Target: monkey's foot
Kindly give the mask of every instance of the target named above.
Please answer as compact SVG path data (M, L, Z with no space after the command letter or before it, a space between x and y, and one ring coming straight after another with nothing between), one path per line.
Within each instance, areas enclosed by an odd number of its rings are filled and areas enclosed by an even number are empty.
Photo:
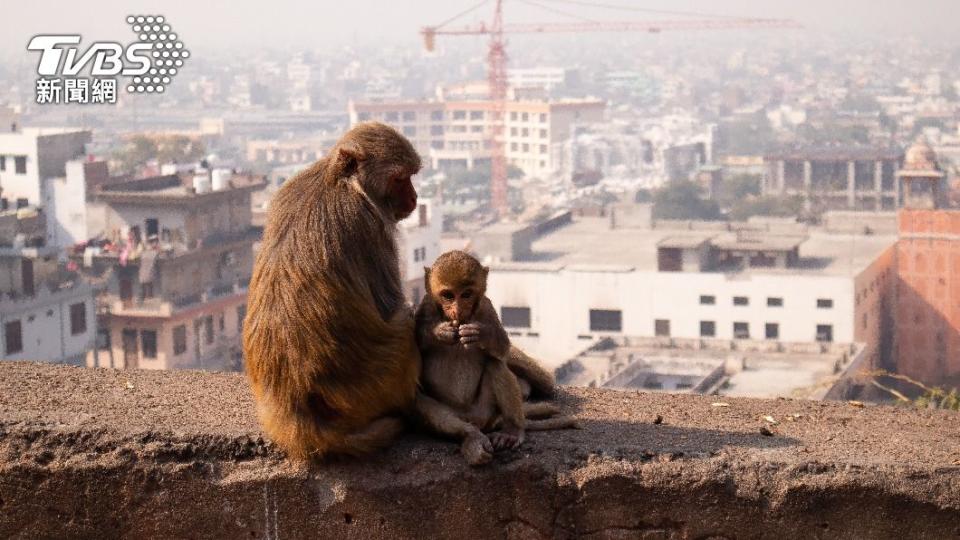
M478 431L469 435L463 442L461 448L461 452L468 463L472 466L478 466L488 463L492 458L494 448L487 436Z
M505 430L491 433L489 437L493 446L497 451L517 448L525 439L524 431L521 428L516 430Z

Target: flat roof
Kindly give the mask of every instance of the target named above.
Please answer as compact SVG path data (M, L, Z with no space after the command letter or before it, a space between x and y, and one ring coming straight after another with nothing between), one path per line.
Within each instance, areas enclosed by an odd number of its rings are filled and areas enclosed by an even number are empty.
M657 243L657 247L684 249L692 249L697 248L713 238L713 235L704 236L702 235L693 236L687 235L682 236L668 236L664 238Z
M743 234L731 233L720 235L712 240L712 244L721 250L742 251L791 251L802 245L807 239L807 235L781 235L762 232L751 231Z
M622 337L612 341L605 347L588 349L563 365L562 383L577 386L584 386L602 381L599 386L610 385L617 388L644 388L631 386L645 373L667 376L706 377L718 367L725 365L724 384L716 390L719 395L760 398L785 397L820 399L839 378L834 369L838 362L843 364L843 359L853 357L850 344L833 343L827 352L821 354L818 344L785 344L785 351L752 349L750 340L739 342L744 350L730 350L728 340L705 340L706 347L697 349L692 346L665 346L653 338ZM698 340L678 340L689 345Z
M579 217L572 222L538 238L532 244L531 259L493 264L494 268L504 270L535 270L537 265L547 263L558 270L565 267L571 270L600 266L620 269L629 267L637 271L657 271L657 247L665 240L672 238L702 238L732 234L708 230L700 231L688 231L677 229L610 229L609 218ZM800 274L846 276L855 276L868 266L885 250L896 242L896 235L829 234L822 228L807 229L806 240L798 244L800 260L796 266L783 269L773 268L747 268L742 273L777 274ZM764 234L764 245L777 246L776 233ZM781 245L795 245L799 235L785 235Z

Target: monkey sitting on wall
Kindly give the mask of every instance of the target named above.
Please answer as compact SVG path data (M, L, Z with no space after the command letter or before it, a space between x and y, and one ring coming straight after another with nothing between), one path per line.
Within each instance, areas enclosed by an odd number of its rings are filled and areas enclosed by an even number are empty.
M412 314L404 299L395 238L396 224L417 208L417 195L410 179L421 167L420 158L408 140L386 124L362 122L342 137L325 157L287 181L274 196L249 289L248 310L242 333L246 368L265 433L294 459L317 458L329 453L359 454L387 445L403 428L402 417L414 404L420 365Z
M416 402L417 414L428 429L462 441L461 451L470 465L479 465L490 461L493 451L517 447L524 439L524 429L539 430L577 427L571 417L546 418L558 413L559 409L552 404L523 402L529 387L523 388L508 364L517 357L490 301L485 295L488 270L473 257L463 251L451 251L440 256L431 268L425 268L426 293L416 313L417 339L422 355L421 389ZM527 416L545 419L527 421ZM532 359L527 359L526 367L531 368Z

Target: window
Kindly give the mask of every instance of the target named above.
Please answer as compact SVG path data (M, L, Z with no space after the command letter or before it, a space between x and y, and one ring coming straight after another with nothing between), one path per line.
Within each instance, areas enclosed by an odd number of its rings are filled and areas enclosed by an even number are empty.
M157 358L157 332L154 330L141 330L141 341L142 353L144 358Z
M833 342L832 329L832 325L816 325L816 340L820 342Z
M442 141L432 141L431 144L431 148L441 150L444 148L444 142Z
M833 307L833 299L825 299L819 298L821 299L817 299L817 308L828 309Z
M539 120L541 123L545 123L547 121L547 117L546 113L540 113L539 116Z
M182 324L173 328L173 354L176 356L182 355L187 349L187 343L186 326Z
M416 127L414 126L404 126L402 129L403 134L406 136L411 137L416 135Z
M214 333L213 318L211 314L203 318L205 336L205 340L206 344L212 344L214 340Z
M529 129L527 128L523 128L522 131L522 136L524 137L528 137L529 135Z
M358 117L358 121L366 121L370 119L370 113L368 112L359 112L357 116Z
M431 120L438 121L443 120L443 111L441 110L434 110L436 111L431 111Z
M390 112L386 112L385 117L386 121L391 122L396 122L399 118L399 113L394 111Z
M221 312L219 315L218 320L218 328L220 332L224 332L225 330L225 312Z
M473 120L481 120L485 117L483 111L471 111L470 114L470 119Z
M420 262L426 260L426 254L425 247L421 247L414 250L414 262Z
M456 120L462 120L466 119L466 111L462 110L457 110L453 111L453 119Z
M547 138L547 130L544 129L541 129L539 130L540 138Z
M416 113L413 111L405 111L402 113L402 117L404 121L414 121L416 118Z
M700 337L715 337L716 332L715 323L714 321L700 321Z
M238 333L242 334L245 316L246 314L246 305L241 305L237 307L237 325Z
M765 323L765 338L767 339L774 340L779 339L779 323Z
M660 337L670 337L670 320L657 319L655 322L655 336Z
M738 306L745 306L749 305L749 299L746 297L740 296L736 296L734 297L733 298L733 305Z
M733 322L733 333L735 339L750 339L749 328L749 324L746 322Z
M21 175L26 174L26 156L15 156L14 159L15 169L15 173Z
M531 324L531 311L529 307L521 307L501 306L501 322L504 327L519 328L530 328Z
M711 295L701 295L699 298L699 303L702 305L714 305L715 303L715 296Z
M512 142L511 145L511 151L517 151L518 147L518 145L516 142Z
M518 132L517 128L516 127L512 127L510 130L511 137L512 136L516 136Z
M444 130L443 126L439 126L435 125L433 127L432 125L430 131L431 135L443 135L444 131Z
M5 324L5 335L6 353L7 355L21 352L23 349L21 321L17 320Z
M619 332L622 328L622 312L619 310L610 310L592 309L589 311L590 321L590 331L614 331Z
M6 169L6 156L0 156L0 171L5 171Z
M529 145L528 143L524 143L523 142L522 147L523 152L529 152Z
M81 303L72 304L70 307L70 323L71 335L78 335L86 332L87 328L85 303L81 302Z
M529 114L525 112L523 113L522 114L522 121L527 122L525 121L529 121Z
M767 297L767 307L783 307L783 297Z
M510 117L510 118L512 121L516 121L517 119L517 112L513 111L515 112L511 112Z

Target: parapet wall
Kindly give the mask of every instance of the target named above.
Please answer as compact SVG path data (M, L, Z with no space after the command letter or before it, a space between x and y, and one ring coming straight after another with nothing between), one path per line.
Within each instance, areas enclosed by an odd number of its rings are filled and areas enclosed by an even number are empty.
M960 417L956 413L809 401L753 400L576 389L563 391L561 404L581 419L584 429L532 434L519 450L498 455L490 466L472 469L464 465L454 444L410 434L391 449L364 461L343 461L308 467L289 464L259 433L245 381L240 375L193 372L115 371L8 362L0 364L0 537L59 538L490 538L954 538L960 535Z

